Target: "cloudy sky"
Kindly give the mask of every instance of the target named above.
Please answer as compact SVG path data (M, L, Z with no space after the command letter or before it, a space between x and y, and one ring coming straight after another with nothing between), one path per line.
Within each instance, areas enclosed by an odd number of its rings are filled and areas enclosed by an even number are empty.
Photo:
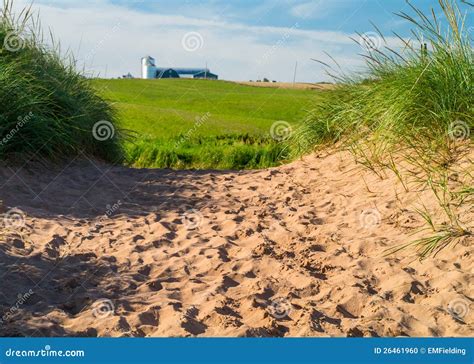
M130 72L135 76L140 76L140 57L151 54L157 61L157 67L202 67L206 65L222 79L235 80L256 80L264 77L280 81L292 81L296 62L298 62L297 81L312 82L327 80L323 67L310 59L330 60L325 52L331 55L345 69L362 69L363 64L358 54L362 50L351 38L359 39L357 32L364 34L378 47L380 42L370 22L374 22L390 42L396 42L395 37L390 37L392 30L405 37L409 37L409 26L393 13L410 10L405 0L200 0L35 0L33 8L38 10L44 28L50 28L60 41L63 50L69 49L87 73L107 77L116 77ZM434 0L412 0L413 4L427 10L438 2ZM17 9L29 1L15 0Z

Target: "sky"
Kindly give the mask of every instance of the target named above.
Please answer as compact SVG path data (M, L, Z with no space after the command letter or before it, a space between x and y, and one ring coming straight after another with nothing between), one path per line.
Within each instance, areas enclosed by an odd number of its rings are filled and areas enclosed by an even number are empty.
M214 73L218 74L220 79L246 81L266 78L284 82L293 81L296 68L296 82L330 81L323 66L312 59L330 62L332 57L344 71L362 71L365 63L360 55L365 50L353 40L360 40L361 35L375 47L383 47L383 42L371 22L383 33L388 44L395 46L401 44L392 31L404 37L410 37L410 25L393 13L410 12L408 4L402 0L199 0L35 0L33 9L38 11L43 28L50 28L56 39L60 41L62 50L72 52L77 60L77 65L89 75L110 78L130 73L136 77L140 76L140 58L149 54L155 58L158 67L207 67ZM424 10L434 7L437 15L442 16L436 0L412 0L411 3ZM15 0L16 8L20 9L29 0ZM472 11L468 16L468 27L474 30Z

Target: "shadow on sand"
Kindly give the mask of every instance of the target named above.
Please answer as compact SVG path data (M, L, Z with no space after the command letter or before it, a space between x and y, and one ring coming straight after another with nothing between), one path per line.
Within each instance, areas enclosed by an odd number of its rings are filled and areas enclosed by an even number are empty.
M229 172L215 171L182 171L135 169L105 164L85 158L59 167L32 164L25 167L0 167L0 198L3 202L4 213L13 208L18 209L30 218L40 218L54 221L59 218L74 219L82 226L105 215L107 211L118 207L114 213L132 218L153 213L160 215L171 211L182 213L190 209L196 209L213 202L197 190L211 188L215 177ZM33 249L35 243L19 234L0 236L0 278L2 285L0 292L0 336L97 336L97 331L92 328L82 332L55 324L51 317L66 315L70 317L89 309L93 320L95 303L110 300L115 304L114 310L120 305L120 298L137 289L136 282L141 280L137 275L128 279L129 272L120 272L112 256L98 256L93 253L81 254L68 249L68 242L56 235L43 252ZM206 175L205 183L200 180Z

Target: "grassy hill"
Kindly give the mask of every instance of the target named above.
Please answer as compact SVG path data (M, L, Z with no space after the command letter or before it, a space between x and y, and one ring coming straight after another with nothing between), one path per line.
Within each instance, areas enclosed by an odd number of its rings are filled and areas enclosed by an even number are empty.
M206 168L256 168L276 165L286 158L287 154L285 143L277 137L273 139L270 130L275 123L283 121L293 130L297 127L316 101L324 93L316 90L280 89L245 86L230 82L181 79L155 80L140 80L94 80L94 85L102 96L113 102L118 112L119 126L134 132L132 140L126 142L125 148L128 162L132 165L139 167Z

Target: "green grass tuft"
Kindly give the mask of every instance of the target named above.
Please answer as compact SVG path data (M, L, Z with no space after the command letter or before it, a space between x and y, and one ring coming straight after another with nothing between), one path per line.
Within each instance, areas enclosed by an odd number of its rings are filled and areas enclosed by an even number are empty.
M77 72L72 57L62 57L58 46L47 47L43 39L41 28L28 7L16 16L12 9L12 1L6 0L0 12L0 101L0 158L20 160L38 159L57 160L76 156L82 153L112 162L119 162L123 160L123 153L121 145L122 131L115 127L116 115L109 103L99 96L89 80ZM105 130L97 129L99 137L110 136L101 141L94 137L93 129L101 121L108 121L109 135L102 134Z
M474 56L471 37L464 23L464 15L454 1L440 0L440 5L449 23L441 25L436 17L430 19L413 6L412 10L419 16L415 18L403 13L399 15L414 25L413 34L416 38L410 41L400 38L404 45L403 50L393 49L386 46L380 49L370 49L366 56L368 73L349 78L345 77L337 89L332 92L331 102L323 102L311 112L303 126L294 137L295 152L300 154L309 151L316 145L331 143L343 139L349 143L357 143L369 141L377 146L372 151L373 156L389 157L389 152L399 150L400 145L411 147L438 150L442 148L449 149L456 137L473 138L470 132L474 125ZM420 46L425 43L429 44L426 51L421 51Z
M200 136L191 138L181 143L181 138L150 140L142 139L130 144L127 149L127 162L136 167L185 169L205 169L209 168L216 169L253 169L264 168L281 164L287 157L284 144L276 142L269 137L253 137L248 135L226 134L227 135L206 137Z
M135 138L125 143L126 161L130 166L156 168L191 169L250 169L276 166L288 160L286 140L276 140L271 137L272 124L285 121L294 131L299 126L307 111L313 107L314 101L324 97L324 92L316 90L261 88L241 85L232 82L182 79L142 80L104 80L96 79L94 84L99 93L112 102L117 110L121 127L135 131Z
M446 220L436 225L430 212L419 213L432 231L432 235L401 247L418 246L420 257L424 258L465 237L472 236L472 229L461 222L458 211L462 210L462 203L454 204L458 200L466 203L472 196L472 176L468 170L457 172L465 177L460 191L452 192L453 183L445 176L465 158L472 145L474 121L474 56L472 44L472 35L465 23L465 11L472 11L472 4L453 0L439 0L439 6L443 13L443 23L437 18L435 9L429 16L410 4L413 15L401 12L400 17L411 23L413 27L411 41L398 36L403 49L391 48L387 45L378 49L368 47L365 57L368 72L351 77L339 76L340 85L331 93L330 102L322 99L295 134L292 143L294 153L298 155L309 152L315 148L339 142L353 152L358 161L381 176L384 169L389 169L396 174L406 190L410 188L406 178L432 190ZM394 160L403 160L407 168L395 164ZM456 192L463 200L457 199ZM382 40L386 39L379 33Z

